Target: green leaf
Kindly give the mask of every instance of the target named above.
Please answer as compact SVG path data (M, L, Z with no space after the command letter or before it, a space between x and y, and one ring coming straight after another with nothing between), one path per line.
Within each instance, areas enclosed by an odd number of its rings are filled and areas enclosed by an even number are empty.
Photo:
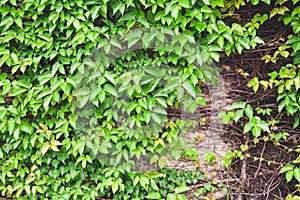
M271 1L272 0L260 0L263 2L268 5L270 5Z
M216 39L220 37L218 34L213 33L207 37L208 39L207 45L208 44L209 44L213 43ZM224 37L226 38L225 35Z
M278 89L278 94L280 94L284 92L284 84L283 84L279 86ZM278 109L280 110L282 109ZM280 112L281 112L282 111L280 111Z
M157 155L153 155L155 156L152 156L150 160L150 164L157 162L159 160L159 156Z
M200 10L201 12L206 13L212 13L211 7L210 9L208 6L203 6Z
M296 116L294 120L293 127L294 129L299 126L300 122L300 120L299 116ZM1 119L1 118L0 117L0 119Z
M210 5L210 0L202 0L205 5Z
M253 5L257 5L259 2L259 0L251 0L251 1Z
M250 43L249 39L245 38L239 38L238 42L244 47L244 48L249 50L250 48L249 42Z
M202 97L197 97L197 103L202 106L206 106L206 100Z
M240 55L242 52L243 48L241 44L237 42L235 42L235 45L236 49Z
M118 190L119 186L119 185L117 181L114 181L112 184L112 191L114 195Z
M10 53L10 51L6 49L0 49L0 55L9 55Z
M0 120L4 120L3 119L5 116L7 112L6 108L2 106L0 108Z
M173 16L175 20L177 19L180 7L179 6L175 6L171 11L171 15Z
M105 84L104 86L104 90L109 93L112 94L112 95L117 97L118 95L116 88L110 84Z
M166 100L163 98L158 97L154 99L156 100L156 101L165 108L167 108L168 107L166 103ZM151 110L150 106L149 107Z
M17 17L15 20L15 22L20 28L24 28L23 27L22 23L23 24L22 22L22 18L21 17Z
M178 160L181 158L182 154L182 150L180 149L172 149L172 151L170 151L170 155L173 159Z
M300 40L299 42L295 42L292 46L294 52L296 52L300 51Z
M148 28L150 27L150 25L146 18L144 16L140 15L138 19L136 20L145 27Z
M95 20L99 12L99 10L101 6L94 6L91 11L91 15L93 22Z
M140 41L140 38L138 37L132 37L128 39L128 48L130 48L138 42Z
M37 99L40 99L52 93L51 89L50 88L46 88L38 95Z
M266 42L262 41L264 40L257 36L255 37L254 37L253 41L258 44L263 44Z
M248 150L249 146L248 148L248 145L241 145L240 148L242 152L246 152L244 151Z
M171 90L175 89L176 88L180 85L180 78L176 77L169 79L167 83L164 87L164 91Z
M115 85L116 85L116 83L113 75L108 72L105 72L105 74L103 76L109 80L109 81Z
M229 43L233 45L234 41L233 43L233 39L232 35L226 32L222 35L225 36L223 37L227 39Z
M188 81L185 81L182 85L182 86L192 97L196 98L196 93L195 89L192 84Z
M49 109L49 105L53 97L52 95L53 94L49 95L44 98L44 102L43 105L46 111L47 110Z
M147 190L148 190L149 180L149 178L144 176L141 176L139 181L142 187L146 189Z
M81 27L80 21L77 19L76 18L73 22L73 26L74 26L76 30L80 29Z
M300 87L300 77L298 76L294 78L294 84L297 91Z
M294 170L294 176L299 183L300 183L300 168L296 167Z
M186 196L182 194L178 194L177 196L178 200L188 200Z
M18 95L23 93L28 90L25 88L17 88L13 90L14 91L9 92L9 96L18 96Z
M221 36L217 39L217 42L220 48L223 49L224 49L225 41L224 42L224 38L225 37Z
M30 124L22 122L21 127L20 125L21 131L23 131L30 134L33 133L33 129L30 125Z
M186 99L185 99L183 103L184 107L184 110L188 110L192 113L194 113L197 109L198 105L197 107L197 102L195 100L188 98Z
M8 81L7 81L3 84L3 88L2 95L4 95L10 92L11 88L11 83Z
M175 194L169 193L167 196L167 200L177 200L177 198Z
M159 190L159 189L156 183L155 183L154 179L150 179L151 187L155 190Z
M268 74L271 78L273 80L278 76L278 72L274 71Z
M9 106L8 106L7 110L11 113L17 115L19 115L19 113L16 107L12 105L11 105ZM11 118L10 121L12 120Z
M214 164L216 161L215 153L211 152L205 152L204 157L205 161L211 164Z
M234 112L228 112L228 114L226 114L223 118L224 123L228 124L229 121L235 116Z
M213 8L217 6L222 7L220 8L224 7L224 0L211 0L211 4Z
M161 168L163 168L169 164L169 161L167 157L164 156L162 157L158 160L158 166Z
M46 155L45 154L51 146L49 142L45 142L42 147L42 155Z
M298 36L294 36L290 38L286 43L287 44L292 44L296 42L300 42L300 37Z
M85 37L85 34L82 32L81 31L77 32L77 33L72 40L73 45L77 46L75 45L80 44L84 41Z
M51 42L52 38L50 34L42 34L37 36L39 37L47 42Z
M261 134L261 130L262 130L259 126L255 126L252 128L252 132L253 136L257 137L256 138L260 136Z
M178 0L178 4L182 7L186 8L190 8L189 0Z
M5 25L4 29L1 31L4 31L8 29L13 23L14 21L12 17L10 16L9 16L5 17L5 18L1 20L0 26L4 26Z
M249 81L247 85L248 87L252 87L255 93L256 93L259 87L259 81L257 77L255 77Z
M229 110L242 109L244 109L246 105L246 102L235 102L230 106Z
M74 154L77 150L81 156L82 155L85 147L85 141L83 140L81 140L77 142L73 150L73 152ZM101 147L105 147L108 145L103 142L100 146Z
M220 54L216 52L209 52L209 55L214 61L219 62L220 56Z
M249 119L250 121L253 117L253 109L251 105L247 105L245 109L245 113L246 115Z
M149 193L146 197L148 199L161 199L161 196L159 192L153 192Z
M257 126L259 127L266 132L269 132L270 131L269 128L268 122L267 124L265 121L259 120L257 122Z
M187 191L191 190L191 188L185 185L181 185L175 188L175 193L178 194L183 193Z
M244 129L244 133L246 133L250 131L250 129L251 131L253 126L254 126L252 122L249 122L245 124Z
M151 46L152 45L150 45L152 40L155 38L156 34L154 33L155 34L149 33L145 33L142 38L142 42L145 47L148 48Z
M155 113L151 113L151 117L153 120L154 121L158 124L161 124L162 122L162 121L159 115Z
M57 140L56 140L52 140L50 141L51 145L53 145L58 146L63 144L59 141Z
M163 14L168 15L169 12L173 9L174 5L174 3L177 1L172 1L166 5L165 9L165 13Z
M241 118L242 116L243 118L244 110L239 110L235 112L234 121L237 123Z
M287 51L280 51L280 55L285 58L287 58L289 56L289 52Z
M294 171L287 171L286 176L287 183L288 181L289 183L292 179L294 175Z
M167 115L168 114L165 109L161 106L156 106L154 107L153 107L152 111L155 113L163 115Z
M231 159L224 158L222 159L222 163L225 167L229 167L232 162Z

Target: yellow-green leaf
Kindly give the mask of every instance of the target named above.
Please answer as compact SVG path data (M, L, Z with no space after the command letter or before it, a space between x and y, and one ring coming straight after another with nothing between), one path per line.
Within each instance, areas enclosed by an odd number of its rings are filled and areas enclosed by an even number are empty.
M51 146L49 142L45 142L42 147L42 155L46 155L45 154L48 150L50 147Z

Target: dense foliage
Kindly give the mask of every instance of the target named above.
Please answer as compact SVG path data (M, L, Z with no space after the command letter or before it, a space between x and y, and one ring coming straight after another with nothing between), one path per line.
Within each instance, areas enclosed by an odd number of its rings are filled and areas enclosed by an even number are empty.
M168 152L175 160L187 154L180 133L184 132L194 123L181 119L173 120L168 117L168 108L175 108L194 113L198 106L205 106L205 99L199 96L201 89L199 83L216 83L220 70L212 66L213 61L219 62L221 54L241 53L244 49L254 48L264 41L255 34L260 27L270 16L281 15L285 25L293 27L294 35L274 56L265 57L266 61L274 61L279 54L284 57L293 56L294 62L281 68L279 72L270 73L270 81L260 81L256 77L248 83L256 91L261 84L265 89L278 87L279 112L295 116L295 127L299 125L299 94L300 82L299 75L300 49L299 24L300 10L298 6L289 12L284 5L285 1L280 1L270 14L256 14L248 24L225 23L224 16L231 16L241 5L245 5L245 1L201 0L156 1L108 0L103 1L31 0L2 0L0 4L1 21L0 26L0 65L1 69L0 80L1 92L0 103L0 192L2 196L20 199L98 199L102 198L125 199L187 199L182 193L191 189L187 186L203 180L203 176L197 171L178 172L164 169L159 172L140 173L136 171L134 160L146 155L150 157L151 162L157 162L161 168L167 164L167 156L161 156ZM244 114L249 120L244 129L245 133L250 132L257 138L264 132L270 132L269 127L274 122L266 122L254 113L251 106L243 102L232 105L231 112L224 114L226 123L233 118L237 123ZM300 182L300 171L296 163L285 166L281 172L286 172L288 181L294 176ZM214 188L208 182L199 193L213 192ZM227 167L235 155L232 154L225 159ZM260 1L250 1L253 6L257 5ZM189 153L191 159L198 159L194 154ZM271 4L268 0L259 3Z

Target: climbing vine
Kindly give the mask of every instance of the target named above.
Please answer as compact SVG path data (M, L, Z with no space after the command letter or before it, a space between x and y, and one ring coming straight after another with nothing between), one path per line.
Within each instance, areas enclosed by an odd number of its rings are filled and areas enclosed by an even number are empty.
M293 58L294 62L281 67L279 71L271 72L269 80L260 80L256 76L247 84L257 92L261 84L266 89L278 88L278 111L284 115L293 116L295 129L299 124L299 70L300 54L299 23L300 11L299 7L290 9L284 4L288 1L277 1L272 11L267 14L257 14L247 23L227 22L236 18L235 13L241 6L262 4L269 5L271 1L217 0L172 0L106 1L30 0L2 0L0 4L0 94L0 196L18 199L170 199L187 199L187 191L193 190L193 196L204 196L220 188L225 191L222 185L206 180L199 171L180 171L164 169L168 164L168 155L177 160L183 157L196 161L199 157L193 148L183 148L186 142L180 137L196 122L183 119L172 119L169 115L170 109L180 109L184 112L194 113L199 106L206 107L206 100L200 95L202 91L201 84L216 84L221 70L213 66L213 62L219 62L225 55L240 54L245 50L250 50L265 42L256 33L269 18L280 15L279 19L293 29L293 36L272 55L264 55L263 60L275 63L278 56ZM284 132L275 133L270 130L278 123L258 115L270 111L258 108L254 109L244 102L235 102L228 113L220 113L227 124L231 119L237 123L243 118L247 120L243 129L245 133L251 132L257 144L265 137L276 141L285 140L289 133ZM157 163L161 170L142 173L138 171L135 161L144 156L149 157L151 163ZM241 151L229 152L223 160L225 166L229 167L233 159L247 157L248 145L240 146ZM282 168L281 173L285 173L289 182L294 177L299 182L299 170L296 159L293 164L289 163ZM213 154L207 152L206 160L213 165L215 159ZM192 189L192 185L201 184L197 190Z

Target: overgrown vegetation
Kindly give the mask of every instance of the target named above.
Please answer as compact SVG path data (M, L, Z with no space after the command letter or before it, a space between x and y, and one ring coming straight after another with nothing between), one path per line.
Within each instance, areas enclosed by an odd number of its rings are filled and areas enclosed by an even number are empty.
M205 99L199 95L202 91L201 84L216 84L221 69L212 67L212 62L219 62L221 57L239 54L265 43L257 33L266 21L276 18L292 30L286 43L261 58L268 64L276 64L279 58L284 59L284 65L270 72L268 77L254 76L239 70L255 93L277 89L277 106L270 108L260 103L236 102L231 105L230 111L219 114L227 124L233 121L241 127L247 140L236 151L228 152L223 161L226 168L239 158L243 164L251 157L256 160L277 163L249 153L251 150L268 142L286 150L291 156L283 161L280 172L285 174L287 182L293 181L298 184L300 180L298 145L289 141L293 134L280 129L282 118L292 120L295 130L299 125L300 52L300 7L295 5L298 1L279 0L275 2L265 1L224 0L132 1L63 0L39 1L2 0L0 4L0 53L1 57L0 96L0 195L20 199L188 199L187 190L195 197L206 198L218 188L226 192L224 185L206 179L200 171L167 170L168 155L177 160L183 157L197 160L198 156L192 148L184 148L186 142L180 137L196 122L168 117L168 111L173 108L192 113L200 106L206 106ZM238 10L247 4L254 8L261 5L272 7L269 13L258 13L245 23L238 23ZM137 170L134 160L149 155L151 163L157 163L161 170L142 173ZM298 199L298 185L288 194L287 199ZM216 161L213 153L206 153L206 160L212 164ZM199 188L193 188L197 183Z

